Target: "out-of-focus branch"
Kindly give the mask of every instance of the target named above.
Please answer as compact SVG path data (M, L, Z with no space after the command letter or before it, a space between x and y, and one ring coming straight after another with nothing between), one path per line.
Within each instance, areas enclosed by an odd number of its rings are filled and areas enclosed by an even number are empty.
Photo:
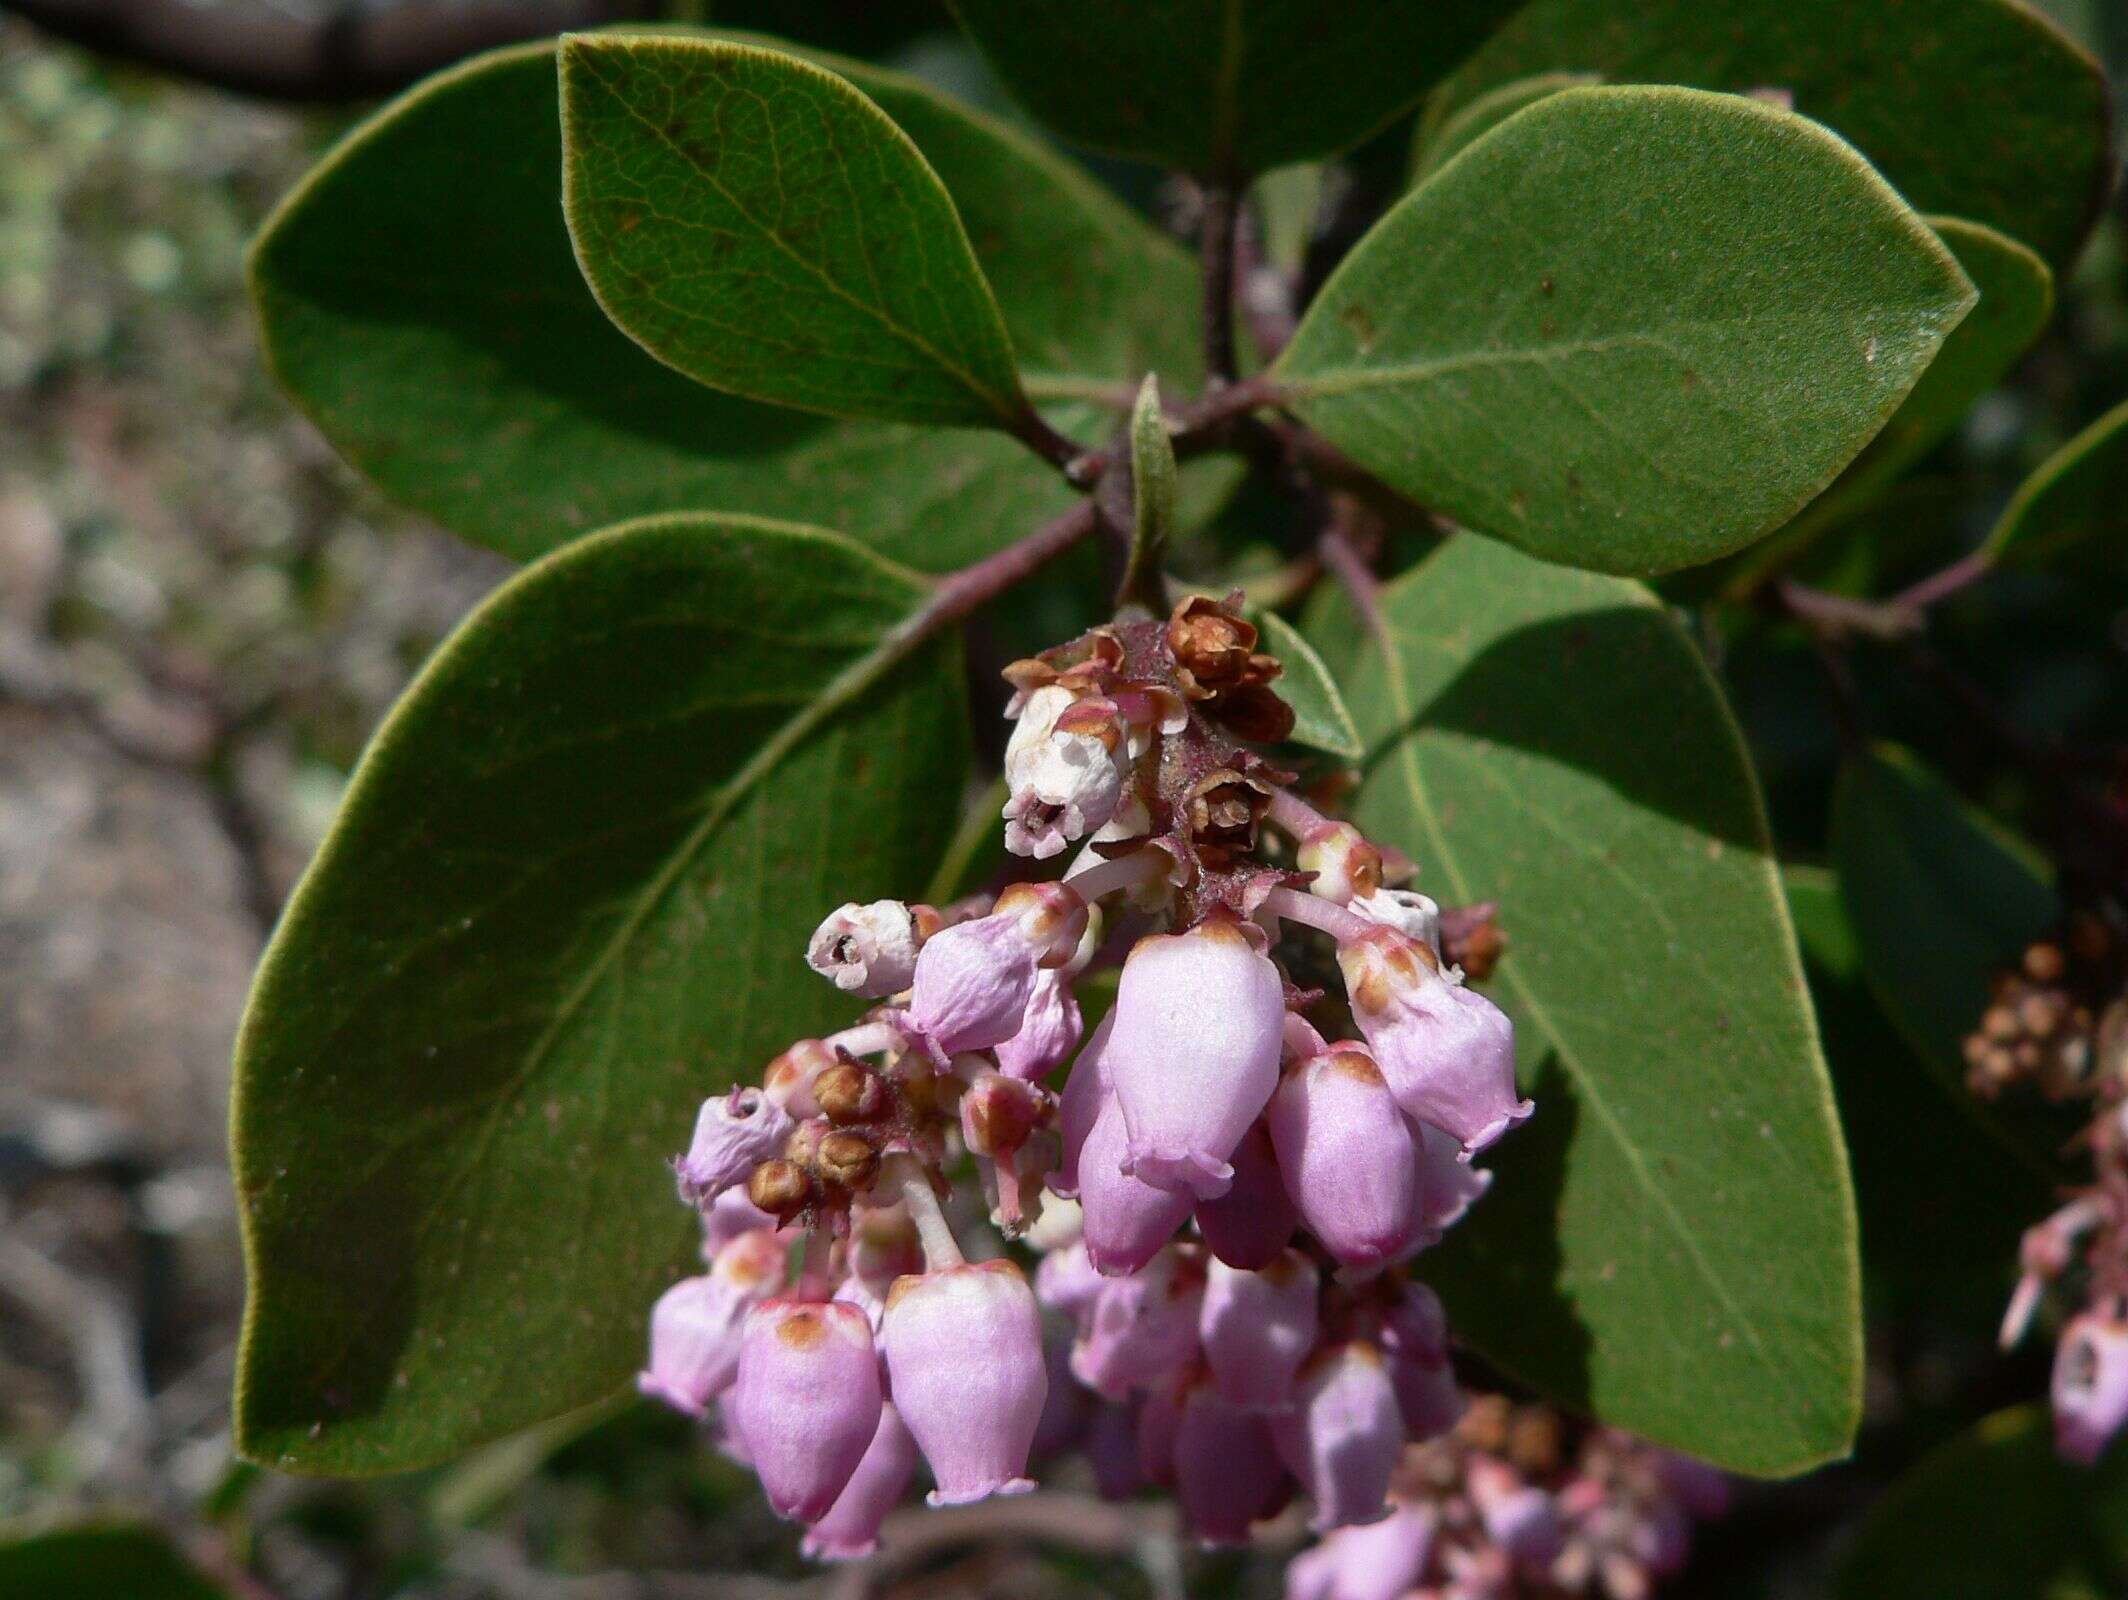
M404 0L368 5L345 0L298 10L266 0L0 0L0 11L20 16L58 37L99 52L233 92L287 101L318 102L361 100L397 91L448 65L489 48L566 31L659 14L646 0Z

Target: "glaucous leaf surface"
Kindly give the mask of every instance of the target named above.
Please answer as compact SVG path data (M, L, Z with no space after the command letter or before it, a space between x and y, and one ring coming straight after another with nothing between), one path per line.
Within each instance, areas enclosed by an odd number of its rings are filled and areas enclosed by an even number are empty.
M1566 88L1598 86L1602 79L1593 73L1551 72L1509 82L1478 96L1437 127L1425 130L1414 166L1414 182L1422 182L1455 155L1515 113Z
M583 273L608 316L655 357L716 389L824 414L915 423L1013 426L1027 411L1004 322L944 185L908 136L847 80L787 53L723 40L576 34L560 47L564 209Z
M66 1528L0 1545L0 1600L198 1600L230 1600L227 1590L206 1580L156 1529L113 1524Z
M600 312L574 260L561 209L561 154L554 46L542 43L485 55L414 90L356 130L281 206L255 248L251 274L269 358L284 385L342 453L388 492L476 542L528 560L587 530L648 512L707 507L827 524L911 565L938 571L976 558L1066 507L1074 497L1051 467L995 433L830 419L716 393L651 359ZM1181 386L1196 383L1195 272L1187 256L1072 166L1023 136L895 72L821 56L889 112L946 181L1001 304L1030 389L1048 404L1157 369ZM1084 409L1060 403L1052 420L1084 427Z
M2062 907L2031 851L1964 802L1907 750L1883 744L1844 763L1833 791L1830 852L1862 970L1890 1018L1950 1096L1968 1102L1962 1045L1989 1002L1989 978L2059 921ZM2064 1132L2038 1109L2013 1102L1991 1108L1984 1120L2036 1172L2052 1172Z
M947 0L1014 94L1047 124L1075 142L1207 176L1246 177L1285 163L1334 153L1358 142L1413 105L1509 15L1521 0L1347 0L1330 13L1308 0Z
M2021 485L1988 537L1987 548L2000 563L2016 565L2043 565L2061 561L2073 566L2096 567L2116 575L2128 573L2128 402L2123 402L2091 424L2054 454Z
M1784 522L1835 478L1888 419L1973 302L1974 291L1944 246L1850 148L1808 121L1739 97L1646 86L1561 90L1524 109L1467 148L1393 208L1332 275L1273 370L1296 412L1363 465L1420 502L1549 560L1618 573L1655 573L1714 559Z
M1420 1267L1444 1291L1456 1329L1512 1375L1609 1421L1741 1472L1791 1474L1846 1452L1859 1415L1861 1365L1855 1213L1842 1141L1761 803L1736 724L1697 650L1640 585L1539 563L1491 541L1461 536L1383 591L1378 637L1342 601L1309 630L1342 682L1370 751L1351 813L1370 835L1410 853L1421 864L1416 884L1445 905L1497 899L1510 950L1486 990L1515 1018L1523 1085L1537 1112L1484 1158L1500 1175L1492 1191Z
M1928 223L1954 255L1980 295L1974 308L1949 334L1938 353L1889 422L1831 486L1791 522L1754 549L1739 556L1723 587L1733 596L1745 595L1768 573L1791 562L1804 549L1876 502L1889 485L1956 429L1978 401L2000 383L2043 330L2054 308L2053 278L2043 259L2016 241L1991 228L1957 218L1930 217Z
M1276 612L1264 611L1255 616L1261 632L1261 648L1279 659L1285 669L1273 687L1292 708L1295 718L1291 741L1353 761L1361 760L1366 750L1342 694L1322 658L1299 630Z
M2026 1162L2007 1156L2000 1132L1971 1097L1947 1098L1911 1046L1890 1024L1862 972L1860 952L1833 874L1821 867L1788 866L1782 871L1854 1171L1869 1322L1887 1340L1924 1327L1974 1344L1990 1336L2001 1314L2023 1227L2051 1209L2049 1182ZM1926 1238L1928 1249L1914 1249L1911 1241Z
M1971 218L2010 234L2060 266L2074 253L2095 220L2110 175L2105 82L2097 63L2049 22L2013 0L1633 0L1533 0L1442 86L1427 110L1427 126L1437 128L1478 97L1505 83L1549 71L1592 71L1613 82L1663 83L1792 97L1794 110L1829 126L1854 144L1917 209Z
M746 518L653 518L576 542L505 585L450 638L379 733L265 957L238 1043L232 1149L252 1290L238 1380L236 1439L252 1459L288 1470L360 1475L430 1464L613 1391L641 1362L647 1307L689 1256L697 1226L674 1198L667 1158L684 1148L699 1101L852 1008L804 966L806 936L837 902L911 892L927 880L951 831L969 743L955 644L945 639L909 654L892 632L924 599L921 583L832 533Z
M1933 1452L1876 1502L1848 1550L1834 1588L1838 1600L2101 1600L2128 1591L2128 1451L2114 1450L2092 1470L2069 1465L2054 1455L2046 1407L2029 1405L1993 1414L1965 1435Z

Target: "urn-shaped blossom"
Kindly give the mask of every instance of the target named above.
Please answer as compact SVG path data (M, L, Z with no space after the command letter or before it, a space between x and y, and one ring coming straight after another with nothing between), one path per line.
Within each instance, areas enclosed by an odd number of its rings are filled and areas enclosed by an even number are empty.
M812 1559L826 1561L858 1560L878 1551L880 1526L907 1489L919 1462L917 1445L892 1402L883 1404L874 1436L845 1487L825 1515L810 1526L800 1545L803 1553Z
M1449 1132L1466 1155L1486 1146L1530 1113L1532 1103L1518 1096L1515 1084L1512 1023L1494 1004L1447 976L1429 947L1392 927L1377 924L1365 934L1339 945L1338 956L1355 1017L1398 1104L1412 1116Z
M1044 1407L1047 1384L1040 1315L1033 1293L1016 1265L1002 1260L941 1268L899 1280L890 1292L884 1326L884 1345L894 1399L938 1482L930 1503L959 1504L1033 1488L1025 1468Z
M1125 962L1115 1007L1115 1023L1102 1062L1126 1123L1128 1168L1140 1181L1200 1199L1224 1194L1232 1179L1231 1155L1276 1089L1285 1011L1282 979L1259 945L1260 933L1232 919L1214 917L1179 935L1156 935L1140 940Z
M1230 1156L1234 1179L1225 1194L1198 1202L1193 1217L1211 1253L1232 1267L1258 1270L1277 1258L1287 1246L1300 1222L1300 1213L1286 1189L1266 1122L1259 1118Z
M1396 1257L1410 1236L1418 1194L1417 1158L1406 1121L1375 1062L1364 1050L1347 1045L1292 1065L1284 1074L1267 1116L1280 1172L1308 1227L1340 1262L1351 1267L1376 1267Z
M662 1295L652 1311L650 1362L637 1380L640 1391L692 1416L700 1416L708 1403L729 1388L738 1367L742 1333L749 1311L777 1288L785 1268L785 1245L765 1229L738 1234L717 1249L707 1274L679 1281Z
M872 998L885 998L905 990L912 980L917 955L927 933L936 929L939 915L928 906L914 906L890 899L863 904L846 903L824 918L808 943L808 966L846 992Z
M1292 1407L1274 1418L1274 1430L1282 1455L1316 1505L1311 1525L1319 1531L1377 1520L1386 1513L1386 1494L1405 1442L1401 1416L1383 1353L1374 1344L1356 1340L1317 1351L1302 1369Z
M1081 1382L1108 1398L1179 1375L1197 1353L1205 1274L1197 1259L1177 1248L1161 1250L1143 1270L1106 1282L1088 1308L1073 1354L1072 1369Z
M1230 1403L1208 1380L1198 1379L1184 1388L1173 1441L1172 1470L1186 1528L1204 1545L1238 1545L1247 1543L1251 1524L1275 1514L1291 1495L1291 1480L1262 1413Z
M1123 1114L1114 1096L1107 1097L1079 1155L1077 1192L1083 1215L1083 1241L1089 1259L1098 1272L1110 1275L1130 1274L1145 1266L1191 1215L1191 1196L1155 1187L1122 1169L1128 1153Z
M726 1401L727 1414L774 1510L785 1518L813 1523L826 1515L849 1482L877 1431L883 1396L871 1328L863 1310L845 1303L776 1298L759 1304L747 1319L736 1379Z
M703 1205L744 1180L757 1164L777 1156L796 1125L795 1119L758 1088L740 1086L706 1101L700 1109L689 1149L674 1165L682 1197L692 1204Z
M1079 1045L1083 1031L1081 1011L1071 989L1070 980L1062 969L1042 969L1037 973L1019 1031L994 1048L999 1069L1012 1078L1038 1082L1065 1061Z
M1114 1009L1098 1025L1073 1064L1060 1097L1057 1126L1061 1142L1061 1161L1049 1184L1059 1194L1070 1198L1078 1195L1080 1159L1083 1148L1111 1094L1102 1062L1107 1042L1113 1033Z
M2056 1444L2060 1455L2084 1466L2094 1464L2128 1419L2128 1322L2089 1310L2073 1318L2064 1329L2057 1348L2051 1387Z
M1295 1377L1317 1338L1320 1279L1314 1264L1298 1251L1289 1248L1259 1271L1237 1270L1216 1259L1210 1265L1200 1313L1199 1331L1205 1360L1218 1391L1232 1403L1259 1408L1277 1407L1289 1400Z
M1015 884L1000 895L990 915L942 929L925 942L915 964L909 1011L910 1025L940 1060L968 1051L989 1049L1014 1037L1024 1024L1040 970L1070 960L1085 925L1086 907L1077 893L1060 883Z
M1373 1524L1339 1529L1326 1535L1319 1544L1295 1557L1286 1572L1285 1600L1396 1600L1415 1587L1430 1555L1439 1524L1438 1514L1431 1506L1396 1506L1386 1518Z

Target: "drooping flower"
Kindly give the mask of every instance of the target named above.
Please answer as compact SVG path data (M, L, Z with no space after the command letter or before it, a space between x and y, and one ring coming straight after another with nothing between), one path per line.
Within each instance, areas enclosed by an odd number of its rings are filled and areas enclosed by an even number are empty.
M882 899L868 904L844 903L823 920L808 943L808 966L847 993L881 999L909 988L919 950L928 934L937 931L941 918L931 907Z
M1010 793L1004 809L1006 848L1014 854L1046 860L1110 821L1125 798L1133 760L1142 746L1114 701L1100 695L1074 698L1060 708L1043 732L1037 714L1046 715L1056 687L1036 691L1017 726L1007 754L1006 777Z
M882 1404L879 1422L871 1442L849 1480L826 1514L809 1527L801 1543L801 1552L813 1559L832 1562L862 1559L878 1551L880 1527L913 1480L919 1457L917 1445L894 1404Z
M1191 1196L1156 1187L1123 1170L1128 1143L1122 1112L1113 1094L1105 1099L1079 1155L1077 1192L1083 1215L1083 1240L1089 1260L1098 1271L1111 1276L1134 1273L1147 1264L1191 1215Z
M1078 1048L1083 1032L1083 1020L1069 980L1062 970L1042 969L1037 974L1020 1030L994 1048L999 1069L1012 1078L1033 1082L1045 1078Z
M908 1021L941 1062L964 1052L990 1049L1012 1038L1023 1027L1040 969L1060 965L1071 958L1085 925L1086 903L1062 883L1016 884L999 896L991 915L945 928L926 941L916 960Z
M1081 1382L1109 1399L1177 1373L1197 1354L1205 1275L1197 1260L1177 1249L1167 1248L1155 1255L1148 1265L1126 1277L1111 1279L1096 1295L1087 1311L1073 1354L1072 1369Z
M1076 1197L1080 1187L1079 1173L1082 1150L1111 1094L1102 1062L1103 1054L1114 1027L1113 1008L1100 1022L1073 1064L1060 1097L1057 1127L1061 1142L1061 1157L1058 1169L1051 1177L1050 1187L1061 1196Z
M1493 1542L1517 1562L1535 1566L1547 1565L1558 1553L1561 1535L1558 1512L1551 1495L1523 1481L1509 1465L1490 1456L1474 1455L1465 1466L1465 1487Z
M1284 1183L1310 1229L1344 1266L1376 1267L1394 1258L1409 1240L1419 1193L1416 1155L1405 1119L1373 1059L1358 1047L1341 1046L1288 1068L1272 1101L1267 1118Z
M1199 1202L1193 1215L1211 1253L1229 1266L1258 1271L1284 1252L1300 1223L1300 1214L1287 1190L1265 1121L1257 1120L1230 1157L1234 1180L1225 1194Z
M1186 1527L1202 1545L1245 1545L1253 1523L1276 1514L1290 1496L1292 1484L1263 1414L1231 1403L1206 1379L1197 1379L1183 1390L1173 1443L1173 1473Z
M1215 1259L1210 1266L1200 1313L1200 1335L1206 1363L1219 1392L1233 1404L1261 1408L1280 1406L1288 1400L1297 1373L1317 1339L1320 1278L1314 1265L1298 1251L1289 1249L1258 1271L1237 1270Z
M1116 1022L1101 1059L1125 1123L1129 1171L1142 1182L1201 1200L1223 1194L1233 1179L1230 1157L1276 1088L1285 1014L1283 985L1276 968L1259 947L1260 932L1228 918L1211 918L1179 935L1156 935L1140 940L1126 960L1114 1010Z
M652 1309L649 1366L638 1376L638 1390L691 1416L700 1417L708 1403L729 1388L737 1371L744 1325L751 1309L775 1291L785 1267L785 1245L765 1228L739 1233L718 1248L707 1274L681 1280L666 1291Z
M1405 1441L1402 1419L1384 1357L1374 1344L1356 1340L1319 1350L1302 1369L1293 1407L1274 1416L1274 1431L1281 1453L1316 1505L1312 1526L1319 1531L1378 1520L1387 1512L1386 1495Z
M862 1310L844 1303L778 1298L763 1302L750 1313L743 1336L736 1378L726 1401L727 1414L775 1512L788 1519L814 1523L826 1515L849 1482L877 1431L883 1396L871 1328Z
M1284 1600L1397 1600L1415 1587L1427 1563L1439 1526L1439 1515L1429 1506L1396 1506L1386 1518L1372 1524L1338 1529L1288 1564Z
M894 1398L936 1479L931 1504L960 1504L1035 1487L1025 1473L1047 1389L1040 1315L1034 1296L1016 1265L1001 1261L945 1266L897 1282L888 1298L883 1341Z
M2063 1331L2057 1349L2051 1388L2057 1450L2064 1458L2086 1467L2094 1464L2128 1419L2128 1321L2088 1310L2071 1319Z
M703 1102L688 1150L674 1165L682 1196L689 1204L704 1205L746 1178L756 1165L777 1155L796 1126L796 1120L759 1089L742 1086Z
M1518 1097L1515 1084L1512 1024L1496 1005L1446 976L1430 948L1393 928L1376 924L1366 934L1340 944L1338 954L1355 1017L1398 1104L1413 1117L1443 1129L1456 1138L1466 1156L1486 1146L1531 1113L1531 1102Z

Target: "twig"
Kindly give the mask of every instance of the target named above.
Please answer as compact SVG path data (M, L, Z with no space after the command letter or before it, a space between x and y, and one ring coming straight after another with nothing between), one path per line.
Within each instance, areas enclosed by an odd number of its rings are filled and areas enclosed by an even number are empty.
M1239 209L1237 189L1228 182L1209 182L1203 189L1200 249L1203 288L1201 321L1206 371L1214 389L1232 383L1237 375L1234 332L1234 298L1236 239Z
M1339 583L1353 603L1371 634L1379 642L1387 639L1388 631L1380 600L1380 587L1377 578L1350 538L1341 521L1334 516L1318 537L1317 552L1322 565Z

